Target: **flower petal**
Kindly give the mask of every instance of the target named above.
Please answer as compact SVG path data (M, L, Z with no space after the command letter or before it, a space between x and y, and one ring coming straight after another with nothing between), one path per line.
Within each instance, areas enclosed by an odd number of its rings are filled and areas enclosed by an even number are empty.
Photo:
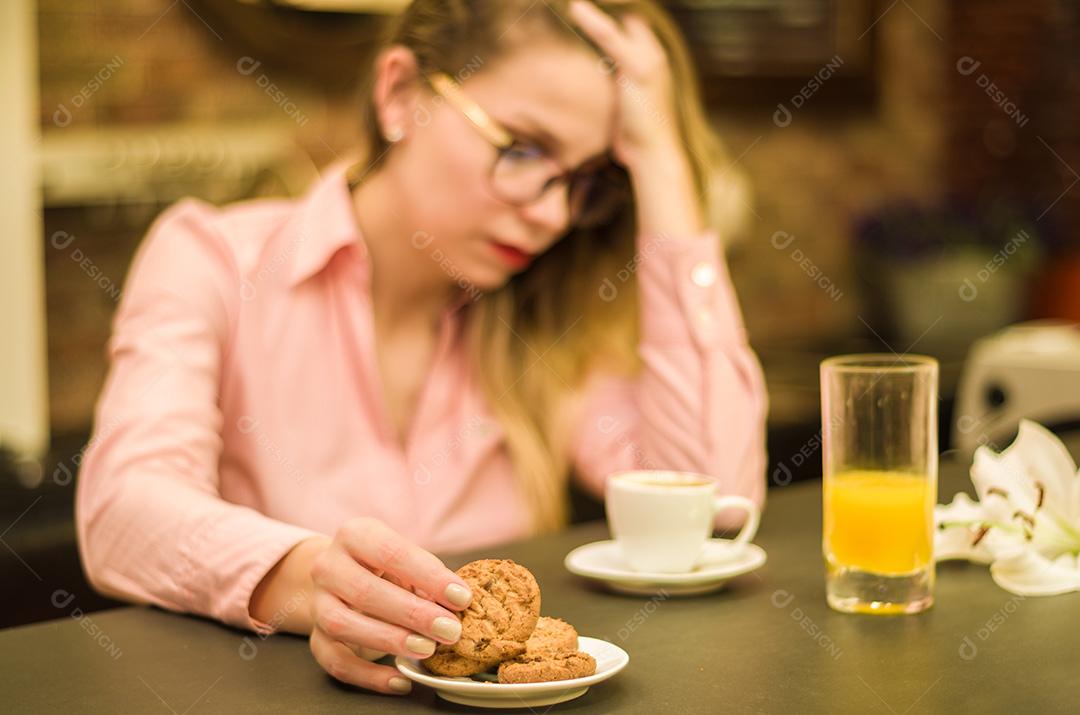
M1045 556L1052 559L1064 554L1072 554L1080 552L1080 533L1077 528L1056 518L1049 510L1037 513L1035 527L1033 533L1032 546Z
M1073 524L1080 522L1080 480L1075 461L1059 438L1040 424L1028 420L1021 420L1018 436L1012 447L1024 445L1023 459L1027 478L1044 488L1042 509L1047 509L1060 520Z
M1019 438L1000 454L983 445L976 450L970 472L971 479L976 488L980 502L985 507L987 518L1000 523L1010 522L1016 511L1031 514L1037 506L1038 491L1027 475L1028 452L1034 448L1030 441L1021 443Z
M999 497L1006 491L1010 508L1032 515L1038 510L1047 510L1062 522L1073 523L1080 519L1080 484L1076 464L1058 437L1044 427L1030 420L1021 420L1017 439L999 454L984 446L977 449L971 471L971 476L982 502L990 507L990 496Z
M1075 556L1065 554L1053 561L1044 557L1031 548L1020 548L1007 555L999 555L990 568L993 579L1001 587L1013 593L1026 596L1055 595L1080 590L1080 569Z
M984 518L983 511L979 503L975 502L965 493L960 492L955 495L953 501L947 505L936 505L935 510L935 522L934 557L936 561L963 559L984 563L990 563L992 556L982 538L977 546L971 546L979 536Z

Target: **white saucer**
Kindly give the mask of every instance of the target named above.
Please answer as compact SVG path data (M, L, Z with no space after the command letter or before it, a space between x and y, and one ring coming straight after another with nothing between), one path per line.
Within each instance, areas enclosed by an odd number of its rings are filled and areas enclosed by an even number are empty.
M600 639L579 636L578 649L593 656L596 661L596 673L590 676L565 680L538 683L510 684L477 681L463 677L447 677L433 675L416 659L399 656L395 658L395 665L401 673L411 680L434 688L438 696L448 701L469 706L492 708L530 708L547 706L571 700L584 695L590 686L612 677L628 664L629 656L624 650L613 644Z
M654 595L662 591L670 595L695 595L713 592L723 587L730 578L753 571L766 563L766 553L762 548L752 543L737 545L726 539L709 539L703 548L702 557L697 566L690 572L669 574L632 571L625 563L615 541L609 540L595 542L578 547L567 554L564 564L571 573L602 582L614 591L636 595Z

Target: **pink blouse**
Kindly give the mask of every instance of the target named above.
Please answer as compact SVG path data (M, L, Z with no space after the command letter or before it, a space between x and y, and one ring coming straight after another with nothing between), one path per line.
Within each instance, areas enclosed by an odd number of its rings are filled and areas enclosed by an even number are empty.
M375 354L369 264L342 166L329 171L302 199L248 202L219 209L195 200L182 201L159 217L136 255L108 346L112 366L96 409L95 428L79 474L76 515L81 561L94 588L118 597L201 614L264 633L272 627L249 616L249 598L262 577L297 543L318 533L333 534L348 518L374 516L423 547L444 554L527 537L526 505L518 492L501 430L470 373L461 329L468 306L450 306L443 316L438 344L404 449L400 447L383 401ZM716 235L701 236L637 238L643 371L636 380L598 375L586 387L571 457L578 475L589 490L602 495L605 474L628 468L669 468L713 474L722 491L765 500L764 389L760 368L748 344ZM619 289L619 275L602 290Z

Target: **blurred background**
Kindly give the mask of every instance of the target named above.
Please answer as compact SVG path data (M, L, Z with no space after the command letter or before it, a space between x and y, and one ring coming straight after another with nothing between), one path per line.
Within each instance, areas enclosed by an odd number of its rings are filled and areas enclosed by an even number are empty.
M744 229L724 239L751 340L766 369L771 404L769 481L772 488L821 475L818 362L826 355L856 352L923 353L942 361L941 449L968 453L979 443L1007 445L1022 414L1066 432L1080 420L1080 204L1080 7L1067 0L687 0L665 2L683 28L699 66L710 113L749 192L738 198ZM106 370L105 345L131 257L152 219L171 202L189 194L215 202L300 193L321 168L350 147L357 133L356 90L387 15L406 3L390 0L5 0L0 11L0 97L7 110L0 119L2 237L0 247L0 556L0 627L63 615L49 604L56 583L67 584L85 612L110 604L82 582L74 540L74 481Z

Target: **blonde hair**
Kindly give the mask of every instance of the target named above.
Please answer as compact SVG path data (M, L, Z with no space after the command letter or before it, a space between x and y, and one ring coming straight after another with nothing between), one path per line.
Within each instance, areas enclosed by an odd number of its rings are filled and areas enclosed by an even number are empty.
M594 230L574 229L503 286L485 295L469 309L468 343L475 374L493 412L503 426L515 474L532 515L534 532L557 529L567 521L570 438L568 419L586 377L596 368L615 374L631 375L638 371L635 207L631 198L612 221ZM568 0L499 0L414 0L392 24L385 42L411 50L422 72L440 71L460 78L477 65L511 51L510 37L527 38L537 29L582 44L566 12ZM674 22L654 0L596 0L595 4L616 18L632 13L645 19L666 51L674 82L675 120L692 167L696 188L707 213L718 168L727 164L720 142L710 128L702 106L696 75L685 44ZM368 157L375 157L366 171L377 169L388 147L379 127L368 81L364 97L363 143ZM612 299L610 288L617 288L618 299ZM513 24L516 32L503 34Z

